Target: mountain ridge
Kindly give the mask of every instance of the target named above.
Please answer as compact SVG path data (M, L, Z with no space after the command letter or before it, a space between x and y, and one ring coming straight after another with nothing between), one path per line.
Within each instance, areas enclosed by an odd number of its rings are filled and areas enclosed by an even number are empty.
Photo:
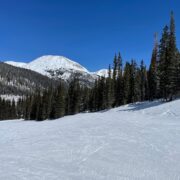
M106 69L102 69L98 71L95 72L91 72L81 65L75 61L69 59L63 56L53 55L44 55L28 63L12 61L4 61L4 63L14 66L22 68L29 69L33 71L37 72L43 75L47 76L51 78L56 78L54 79L60 78L67 81L68 80L69 80L72 74L83 74L87 76L87 74L89 79L90 77L91 81L92 81L96 79L101 76L107 77L108 75L108 70Z

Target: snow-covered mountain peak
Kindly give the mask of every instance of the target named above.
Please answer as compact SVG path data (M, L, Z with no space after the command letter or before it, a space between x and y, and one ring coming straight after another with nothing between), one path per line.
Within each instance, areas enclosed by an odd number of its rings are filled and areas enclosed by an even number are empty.
M28 63L17 62L11 61L5 61L5 63L18 67L19 67L32 70L41 74L47 76L51 78L56 79L60 78L66 81L68 81L74 78L74 76L78 77L80 80L84 81L84 83L88 82L92 83L96 79L101 76L106 77L108 77L108 71L107 69L103 69L96 72L90 72L84 67L78 63L67 58L62 56L48 55L44 55Z
M78 71L87 72L89 71L78 63L71 60L65 57L61 56L57 56L47 55L48 56L44 56L40 57L29 63L28 63L26 68L42 73L44 72L42 71L55 70L64 69L69 70L73 70Z
M95 73L99 76L106 77L108 77L108 69L102 69L98 71Z
M101 69L101 70L94 72L91 74L97 75L99 77L103 77L108 78L109 74L109 70L107 69ZM111 75L113 73L113 69L111 69Z

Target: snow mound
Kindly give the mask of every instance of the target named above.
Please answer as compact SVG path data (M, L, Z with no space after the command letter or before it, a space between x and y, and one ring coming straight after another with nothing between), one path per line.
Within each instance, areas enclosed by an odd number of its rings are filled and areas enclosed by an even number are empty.
M124 106L104 112L94 113L84 113L73 116L68 116L58 120L38 122L17 120L0 122L0 179L5 179L12 180L16 179L20 180L24 179L49 180L63 179L64 180L74 179L81 180L85 179L102 180L116 179L121 180L144 179L142 180L159 179L167 180L180 178L180 99L169 103L162 103L158 101L152 102L137 103Z

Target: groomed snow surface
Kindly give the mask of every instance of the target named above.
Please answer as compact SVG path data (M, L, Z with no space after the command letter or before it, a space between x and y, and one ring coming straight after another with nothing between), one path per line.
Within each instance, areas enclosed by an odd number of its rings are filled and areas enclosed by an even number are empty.
M11 121L4 121L0 122L0 179L3 180L122 180L142 180L146 179L151 180L180 180L180 99L169 103L151 102L139 103L121 107L104 112L79 114L74 116L69 116L58 120L38 122L17 120Z

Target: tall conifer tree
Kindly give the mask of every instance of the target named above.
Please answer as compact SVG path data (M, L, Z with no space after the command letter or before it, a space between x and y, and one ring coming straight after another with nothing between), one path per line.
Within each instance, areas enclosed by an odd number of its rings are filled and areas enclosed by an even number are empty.
M160 41L159 50L159 54L158 71L159 85L160 93L161 97L166 99L167 101L168 95L168 88L169 88L166 83L170 80L169 79L167 71L169 63L168 62L168 57L169 41L169 30L168 26L165 26L163 30L162 37Z
M153 99L157 98L157 93L158 93L157 91L158 87L157 89L158 83L157 73L158 59L158 48L157 35L155 35L155 41L154 48L152 54L151 62L149 70L148 77L149 93L149 99L151 100L155 100Z
M168 78L166 83L168 90L169 101L170 99L171 101L173 97L176 93L176 77L177 59L177 49L176 42L175 27L175 23L174 16L173 12L171 12L170 27L169 38L168 55L168 60L167 73L166 71Z

